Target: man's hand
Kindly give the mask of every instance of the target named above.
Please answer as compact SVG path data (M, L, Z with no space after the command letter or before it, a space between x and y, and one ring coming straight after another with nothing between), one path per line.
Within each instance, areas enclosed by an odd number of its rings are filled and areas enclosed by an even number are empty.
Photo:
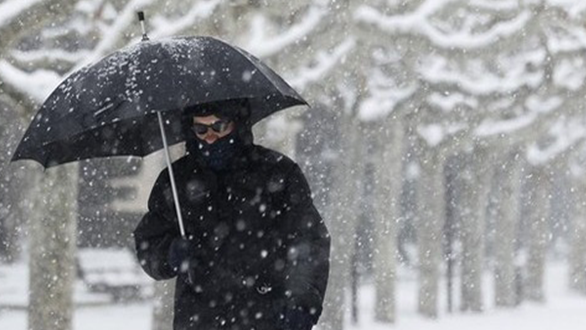
M171 267L175 270L179 272L187 272L189 267L189 261L191 257L195 251L195 243L191 240L179 237L173 240L170 246L168 254L168 262Z

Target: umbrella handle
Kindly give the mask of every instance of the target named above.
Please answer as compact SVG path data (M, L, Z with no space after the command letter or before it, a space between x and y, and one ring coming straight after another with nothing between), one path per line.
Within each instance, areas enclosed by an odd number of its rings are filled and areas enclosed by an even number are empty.
M143 33L142 37L142 41L148 41L149 39L146 32L145 23L145 18L144 13L143 11L139 11L138 13L137 11L138 18L141 25L142 33Z
M172 168L170 155L165 132L162 115L161 111L157 111L157 113L162 140L163 142L166 161L169 173L173 197L181 235L184 239L186 236L180 205L176 187L173 170Z

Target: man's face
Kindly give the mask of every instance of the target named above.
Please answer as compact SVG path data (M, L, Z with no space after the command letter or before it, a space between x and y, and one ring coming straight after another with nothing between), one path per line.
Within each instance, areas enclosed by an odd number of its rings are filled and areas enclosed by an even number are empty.
M206 116L193 116L193 130L197 137L202 140L210 144L211 144L224 137L230 134L234 129L234 122L225 119L221 119L214 115L210 115Z

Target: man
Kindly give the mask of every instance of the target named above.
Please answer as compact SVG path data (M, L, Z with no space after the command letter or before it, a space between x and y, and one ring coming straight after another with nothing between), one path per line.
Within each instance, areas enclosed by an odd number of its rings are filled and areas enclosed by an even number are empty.
M246 103L236 102L219 103L185 110L183 129L186 139L187 155L173 163L187 238L180 238L167 169L160 174L152 190L148 205L149 210L135 230L137 255L143 268L151 277L160 280L177 277L174 312L174 329L288 330L310 330L320 316L328 277L330 239L323 221L313 204L309 187L298 165L282 154L253 144L251 126L248 121L250 110Z

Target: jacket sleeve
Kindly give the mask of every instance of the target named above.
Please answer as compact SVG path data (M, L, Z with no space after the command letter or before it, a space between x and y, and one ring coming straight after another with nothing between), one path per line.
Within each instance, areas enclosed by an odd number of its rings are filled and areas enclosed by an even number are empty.
M285 210L282 220L286 238L287 268L286 295L290 298L287 308L292 309L302 310L308 313L315 325L321 314L329 273L330 237L324 222L313 203L309 186L299 166L295 164L287 176L287 185L285 191Z
M165 169L159 176L151 192L148 203L148 211L143 217L134 231L135 246L138 259L141 266L148 275L157 280L170 279L178 274L168 263L168 253L172 240L180 235L172 206L173 202L169 184L168 173Z

